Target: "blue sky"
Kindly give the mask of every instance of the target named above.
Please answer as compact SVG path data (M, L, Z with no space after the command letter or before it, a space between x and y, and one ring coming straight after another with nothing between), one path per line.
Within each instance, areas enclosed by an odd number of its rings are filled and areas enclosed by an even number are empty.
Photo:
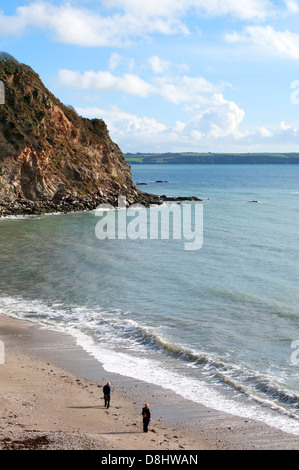
M0 50L8 52L21 62L30 65L38 74L47 87L65 104L74 106L82 116L103 118L107 124L111 136L124 152L171 152L175 151L226 152L299 152L299 0L153 0L146 2L138 0L0 0Z

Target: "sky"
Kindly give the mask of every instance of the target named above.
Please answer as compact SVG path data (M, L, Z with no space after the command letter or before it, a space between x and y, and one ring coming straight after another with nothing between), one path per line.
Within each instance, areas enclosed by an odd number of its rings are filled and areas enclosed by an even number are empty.
M9 53L22 63L30 65L39 75L45 86L66 105L72 105L83 117L104 119L111 137L125 153L130 152L299 152L299 0L53 0L0 0L0 50Z

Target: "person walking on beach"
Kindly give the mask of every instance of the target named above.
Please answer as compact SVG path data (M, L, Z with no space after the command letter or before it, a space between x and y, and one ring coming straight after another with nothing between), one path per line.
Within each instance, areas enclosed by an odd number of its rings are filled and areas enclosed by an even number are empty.
M143 432L148 432L148 427L149 423L151 420L151 415L148 402L147 404L146 402L142 410L143 422Z
M108 383L103 387L103 391L105 403L105 407L109 408L110 404L111 387L110 382L106 382Z

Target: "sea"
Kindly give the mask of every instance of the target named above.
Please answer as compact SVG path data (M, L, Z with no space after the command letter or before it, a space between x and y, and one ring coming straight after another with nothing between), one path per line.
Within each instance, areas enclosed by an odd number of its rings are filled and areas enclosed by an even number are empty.
M197 196L201 201L166 202L159 208L160 220L169 221L168 234L152 230L153 219L149 216L154 208L109 208L88 212L0 218L0 313L16 318L29 320L49 328L68 333L109 372L155 384L170 390L187 399L213 409L256 420L295 435L299 434L299 165L163 165L134 164L131 168L133 181L142 191L173 197ZM189 233L197 234L201 243L192 246L182 227L191 221ZM130 231L117 231L121 220ZM181 232L174 227L181 223ZM140 226L147 223L147 231Z

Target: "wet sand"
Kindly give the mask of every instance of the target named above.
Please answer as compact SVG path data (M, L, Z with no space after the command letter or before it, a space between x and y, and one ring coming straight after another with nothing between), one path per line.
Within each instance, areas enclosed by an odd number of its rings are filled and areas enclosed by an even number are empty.
M261 423L219 412L181 398L165 386L159 387L105 371L99 362L77 345L74 338L65 334L42 328L34 323L16 320L0 315L0 338L5 344L5 363L0 365L0 449L102 450L118 451L125 450L161 451L242 450L299 450L299 437L285 433ZM152 420L147 434L143 433L141 411L145 402L149 402L152 414ZM111 407L107 410L104 406L102 387L108 380L112 384Z

